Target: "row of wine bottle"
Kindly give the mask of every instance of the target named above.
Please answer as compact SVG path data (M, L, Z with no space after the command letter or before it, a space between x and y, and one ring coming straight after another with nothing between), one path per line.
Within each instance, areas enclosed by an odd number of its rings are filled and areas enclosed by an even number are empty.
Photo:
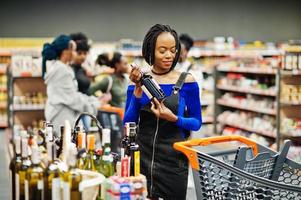
M75 131L77 136L75 143L68 141L68 152L62 148L63 141L54 136L53 131L53 126L49 123L44 123L44 127L36 133L30 133L23 131L14 137L14 145L15 155L10 164L11 184L12 200L42 199L47 200L57 200L82 199L82 193L79 186L83 179L79 169L84 170L91 170L102 174L108 178L114 175L119 177L140 176L140 155L139 146L136 142L136 123L125 123L125 136L122 141L121 148L121 157L111 152L110 143L111 133L110 129L102 129L101 144L101 148L95 148L95 135L86 133L83 129L77 127ZM106 190L103 186L100 186L97 200L104 199ZM62 128L62 135L66 133L66 128Z

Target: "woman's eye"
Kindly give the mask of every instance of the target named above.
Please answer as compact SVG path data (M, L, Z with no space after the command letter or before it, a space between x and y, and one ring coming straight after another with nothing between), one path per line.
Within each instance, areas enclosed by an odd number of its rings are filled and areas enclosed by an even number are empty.
M166 52L164 51L159 51L160 54L164 54Z

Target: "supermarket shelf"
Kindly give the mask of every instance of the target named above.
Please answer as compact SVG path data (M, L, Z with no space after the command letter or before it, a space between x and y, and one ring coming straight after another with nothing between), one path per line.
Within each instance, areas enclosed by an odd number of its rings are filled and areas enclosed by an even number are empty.
M7 92L7 87L0 87L0 92Z
M281 102L281 106L301 106L301 102Z
M230 123L223 121L219 120L218 122L222 124L237 128L239 128L239 129L254 133L259 134L259 135L275 139L276 138L275 134L274 134L270 132L257 130L249 127L246 127L232 123Z
M13 110L17 112L26 111L44 111L45 106L44 105L34 106L28 106L18 105L14 105L14 106Z
M283 48L285 51L293 53L300 53L301 51L301 46L297 45L289 45L291 46L287 46Z
M213 117L203 117L202 120L202 124L206 124L213 123L214 119Z
M220 66L219 68L218 66L218 71L225 72L231 72L244 73L257 74L261 74L274 75L278 72L277 71L276 69L261 69L258 67L248 67L250 68L244 67L226 67Z
M201 101L201 106L203 107L204 106L208 106L213 104L208 101Z
M220 85L216 87L219 88L217 89L228 91L244 93L257 94L255 95L269 96L276 97L276 92L266 91L265 91L261 89L243 89L242 87L232 86L230 85L226 86L222 86Z
M208 74L213 74L213 69L210 69L205 67L205 68L202 69L202 72Z
M281 70L281 75L286 76L300 76L301 74L301 70L290 70L292 71L288 70Z
M260 113L264 114L271 115L275 116L276 114L276 110L271 109L259 108L250 107L240 106L239 104L235 104L227 103L225 100L219 99L218 98L217 103L220 105L228 107L235 108L243 110L247 110L248 111Z
M7 107L7 103L6 102L4 103L0 103L0 109L6 109ZM0 121L0 123L1 123L1 122Z
M0 122L0 128L7 128L8 127L8 123L6 122Z
M26 79L30 78L31 79L35 78L38 79L42 79L41 74L40 76L28 74L26 75L27 74L22 74L24 75L13 76L14 79Z
M297 144L301 145L301 135L294 135L283 133L281 133L281 137L284 139L288 139L292 141L294 142L292 143L299 143Z
M6 73L6 69L0 69L0 75L5 75Z
M258 55L267 56L277 56L281 54L282 52L276 49L264 49L260 50L256 49L232 49L218 50L212 49L196 48L192 48L189 53L188 56L200 57L201 56L205 57L206 56L235 56L233 57L240 56L254 56Z
M125 49L119 51L123 54L121 55L123 55L127 57L141 57L142 55L142 51L141 49L133 50L123 50Z
M204 87L201 89L211 92L215 91L214 90L214 89L206 86L202 86Z
M10 57L11 55L11 53L9 52L2 51L4 52L0 52L0 56L3 57Z

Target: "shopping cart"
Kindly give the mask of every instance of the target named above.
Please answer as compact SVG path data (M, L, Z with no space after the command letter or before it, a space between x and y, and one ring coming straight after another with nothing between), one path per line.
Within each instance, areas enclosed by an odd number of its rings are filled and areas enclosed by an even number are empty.
M174 148L184 153L190 161L193 171L195 186L198 199L214 200L235 199L243 200L248 199L254 200L258 199L271 200L269 199L290 200L301 200L301 165L287 158L287 153L291 142L286 140L280 152L275 152L270 149L259 144L247 138L240 136L218 136L201 139L194 139L187 141L174 143ZM205 153L199 150L201 146L207 146L219 143L223 143L223 150L209 153ZM225 150L226 144L236 142L240 144L236 149Z

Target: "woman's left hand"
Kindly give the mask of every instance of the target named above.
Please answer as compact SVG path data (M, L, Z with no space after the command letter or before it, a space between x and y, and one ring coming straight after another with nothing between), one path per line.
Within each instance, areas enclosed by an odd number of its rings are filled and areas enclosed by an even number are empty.
M171 122L176 122L178 119L176 115L168 108L164 105L163 101L161 102L159 102L155 97L154 100L150 103L152 104L151 109L154 114L159 118L164 119Z

